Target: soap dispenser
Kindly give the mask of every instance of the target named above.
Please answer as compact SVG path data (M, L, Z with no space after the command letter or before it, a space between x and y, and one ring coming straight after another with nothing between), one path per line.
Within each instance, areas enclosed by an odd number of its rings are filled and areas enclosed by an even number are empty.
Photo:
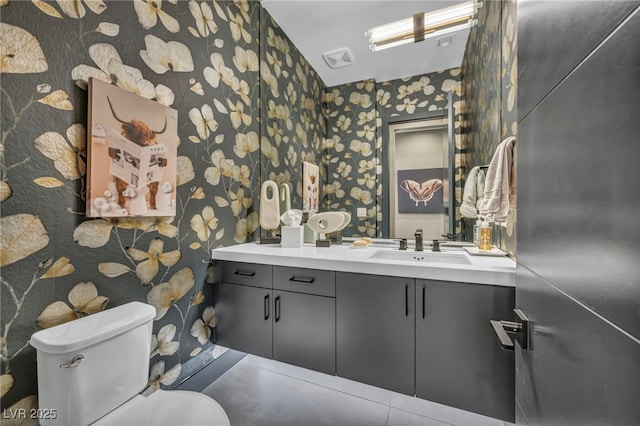
M479 231L482 220L482 217L478 214L475 222L473 226L473 243L476 248L479 244Z
M480 252L488 252L492 250L492 246L491 227L489 221L485 220L481 223L479 230L479 239L478 248Z

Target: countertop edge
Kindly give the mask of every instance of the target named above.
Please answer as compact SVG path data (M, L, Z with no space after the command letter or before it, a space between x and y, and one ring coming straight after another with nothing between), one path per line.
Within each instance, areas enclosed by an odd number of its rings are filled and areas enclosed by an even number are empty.
M361 251L352 259L305 257L300 255L297 249L281 249L268 253L258 252L265 249L254 243L243 244L212 250L212 260L231 261L293 267L359 273L388 276L470 283L508 287L515 287L515 262L509 259L508 266L500 265L489 267L474 267L455 265L427 265L401 261L372 261L367 257L361 256ZM279 249L272 246L268 250ZM332 250L323 248L318 250Z

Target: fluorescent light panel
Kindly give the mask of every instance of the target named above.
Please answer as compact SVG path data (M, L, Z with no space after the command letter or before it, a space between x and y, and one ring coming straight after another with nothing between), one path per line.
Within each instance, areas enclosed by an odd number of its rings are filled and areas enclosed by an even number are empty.
M482 7L482 2L472 1L460 4L428 13L424 13L424 38L428 38L438 36L468 28L478 23L473 18L478 8ZM372 28L367 31L365 35L370 37L370 47L372 51L377 51L409 43L414 42L414 17L403 19L402 20Z

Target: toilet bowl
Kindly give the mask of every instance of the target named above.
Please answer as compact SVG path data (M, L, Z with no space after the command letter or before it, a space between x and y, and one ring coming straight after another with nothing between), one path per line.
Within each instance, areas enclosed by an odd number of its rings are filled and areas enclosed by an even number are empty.
M159 390L147 397L139 395L90 425L93 426L176 426L180 425L189 426L230 426L230 422L223 408L213 399L203 394L187 391L169 391Z
M140 395L148 383L152 327L155 310L152 306L138 302L132 302L67 323L36 332L31 336L30 343L36 350L37 358L39 407L55 411L55 418L41 419L41 426L54 425L75 426L98 425L140 426L145 425L164 426L230 425L229 419L221 406L213 399L197 392L159 390L147 396Z

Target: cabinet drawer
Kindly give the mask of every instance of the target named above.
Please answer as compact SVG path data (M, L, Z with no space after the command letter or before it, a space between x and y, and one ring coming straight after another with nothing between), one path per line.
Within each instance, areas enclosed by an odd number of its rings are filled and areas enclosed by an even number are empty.
M288 267L274 266L273 274L274 280L274 289L331 297L335 297L335 272L333 271L311 269Z
M238 262L225 261L222 265L222 282L268 288L272 288L272 265L267 265Z

